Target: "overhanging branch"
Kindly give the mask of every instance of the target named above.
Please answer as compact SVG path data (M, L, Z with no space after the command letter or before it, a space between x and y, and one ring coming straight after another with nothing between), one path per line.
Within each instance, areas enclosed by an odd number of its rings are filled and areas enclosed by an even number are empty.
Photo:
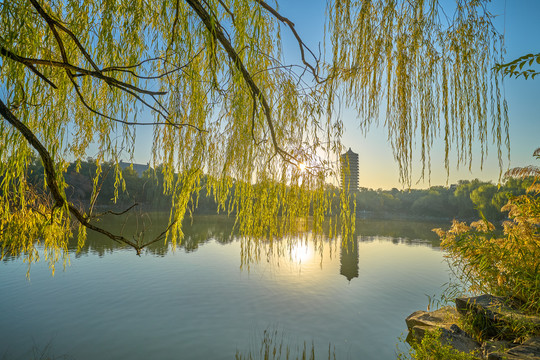
M198 0L185 0L188 5L192 8L203 23L212 36L219 41L222 46L233 63L240 72L251 92L253 99L261 104L270 133L274 149L284 160L292 164L297 165L291 160L296 160L293 156L279 146L276 134L274 123L272 116L272 112L266 98L254 81L251 75L243 63L240 57L233 47L231 43L226 37L218 19L213 18L207 10L202 5Z
M282 16L278 11L262 0L255 0L262 7L273 15L274 17L288 26L293 34L299 46L301 54L301 58L304 65L309 68L314 77L317 82L321 82L318 75L318 70L307 61L306 58L304 48L308 51L314 59L316 63L318 63L318 59L308 46L305 44L295 28L295 24L291 20L286 17Z
M47 185L55 202L54 208L62 207L66 207L69 211L77 220L81 224L89 229L102 234L119 243L123 243L130 246L136 250L137 254L140 254L142 249L149 245L165 237L168 230L173 226L176 221L171 222L165 231L149 242L142 244L130 240L120 235L113 234L107 230L90 223L89 218L80 211L70 202L66 200L61 191L57 181L57 176L53 160L49 152L30 129L16 117L8 107L0 99L0 115L20 133L25 139L38 153L42 162L44 167Z

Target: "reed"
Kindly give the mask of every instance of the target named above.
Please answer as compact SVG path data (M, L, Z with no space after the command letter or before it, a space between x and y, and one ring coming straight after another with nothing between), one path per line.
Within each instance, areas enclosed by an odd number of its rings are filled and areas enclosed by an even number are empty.
M484 219L470 224L454 221L450 231L435 230L442 239L441 245L446 252L446 256L457 273L462 282L469 285L469 290L475 293L490 293L494 295L502 296L519 303L521 310L531 314L540 314L540 245L540 187L533 187L527 194L510 199L502 210L508 211L510 220L503 223L503 236L498 235L493 225Z
M310 346L305 340L302 345L291 346L291 345L287 343L282 332L278 330L265 330L258 351L249 351L246 355L237 350L235 357L236 360L312 360L325 358L326 354L316 357L316 351L313 341ZM329 360L336 360L335 349L331 344L329 344L327 358Z

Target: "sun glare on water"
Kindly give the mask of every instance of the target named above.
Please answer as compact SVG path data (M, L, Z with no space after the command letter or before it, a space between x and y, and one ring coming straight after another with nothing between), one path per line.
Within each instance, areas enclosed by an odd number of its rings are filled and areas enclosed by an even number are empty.
M291 249L291 258L294 262L299 264L304 263L305 263L310 260L313 256L313 251L309 248L309 244L306 242L299 240Z

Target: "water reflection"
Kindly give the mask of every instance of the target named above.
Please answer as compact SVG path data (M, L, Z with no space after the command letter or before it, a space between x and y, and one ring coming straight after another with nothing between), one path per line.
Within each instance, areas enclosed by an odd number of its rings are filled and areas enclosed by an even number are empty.
M184 220L183 227L184 237L174 250L164 242L154 243L145 248L145 253L156 256L165 256L169 251L181 249L187 252L194 252L202 245L210 241L216 241L224 244L232 242L235 238L233 233L234 219L224 216L197 216L196 218ZM126 237L140 236L144 239L150 239L161 233L168 223L168 213L162 212L156 212L138 216L115 217L111 216L102 219L100 225L112 232L121 234ZM130 248L112 241L107 237L97 233L89 232L85 244L75 256L79 257L90 253L103 256L116 250L125 249L132 252ZM70 251L75 251L77 247L77 242L74 238L69 245Z
M87 242L71 263L73 268L52 277L44 262L35 265L31 282L24 282L25 268L20 260L1 264L0 281L3 290L0 311L5 316L0 324L0 354L11 354L5 358L30 358L17 355L35 340L39 346L50 340L51 333L58 334L54 344L58 354L68 353L78 360L102 358L159 359L205 359L232 359L237 350L249 349L255 335L274 325L292 336L290 344L307 340L308 347L313 342L316 352L324 358L330 342L336 348L336 358L389 359L394 357L396 339L406 329L403 319L415 310L426 307L425 293L436 294L441 284L449 280L441 253L432 249L439 246L429 230L439 224L397 221L359 221L354 240L342 247L342 240L308 234L271 241L241 238L233 232L233 220L223 216L194 217L184 223L185 239L174 250L170 245L152 244L146 256L136 257L132 249L117 244L102 236L90 234ZM144 221L129 217L118 223L117 218L103 219L101 224L129 236L129 232L150 237L163 229L169 214L151 214ZM250 271L238 271L243 246L252 246L260 255L259 261L251 263ZM77 243L73 242L69 247L76 252Z
M211 241L226 244L240 239L242 243L242 265L260 261L262 255L267 257L272 254L283 256L296 263L306 262L308 256L312 257L315 253L320 252L322 246L333 246L337 254L336 242L341 245L341 239L329 239L324 236L313 237L309 234L305 234L269 242L264 239L241 239L234 230L234 218L220 215L196 216L185 220L183 224L184 239L173 248L170 244L158 242L149 246L144 250L146 254L161 257L172 251L181 250L188 252L194 252L201 246ZM340 273L349 280L358 277L359 257L358 242L372 242L381 236L391 238L394 244L404 243L409 245L419 243L433 247L439 247L438 237L430 230L437 227L448 227L448 224L417 222L419 221L359 219L357 221L353 241L345 242L340 248L340 258L341 262ZM114 233L120 234L128 238L141 237L145 239L151 239L160 233L167 225L169 213L163 212L154 212L145 214L121 216L107 216L100 219L99 225ZM78 245L76 239L70 240L69 249L72 255L78 258L92 254L101 257L116 251L133 251L129 247L112 241L103 235L90 231L85 244L77 251ZM314 241L314 245L319 251L309 252L306 246L308 237ZM12 257L6 256L3 261L11 261ZM303 247L297 245L303 242Z
M431 230L438 227L449 228L449 223L440 223L400 220L387 220L361 219L356 222L354 238L361 241L369 241L378 236L392 237L396 242L411 244L417 242L428 242L437 247L439 243L438 237ZM194 251L201 245L212 239L220 243L229 243L238 238L234 230L234 218L221 215L210 215L208 216L197 216L185 220L183 224L184 239L179 246L187 251ZM100 225L128 237L143 233L145 238L151 238L161 232L167 225L168 213L162 212L148 213L142 217L138 216L130 216L123 218L111 216L103 219ZM121 248L122 246L99 234L89 232L87 244L90 249L97 249L101 248L108 249ZM157 255L162 254L168 250L161 242L150 246L150 252ZM75 241L71 246L76 248Z
M386 219L380 220L368 219L361 219L356 221L356 235L360 235L365 239L368 237L380 236L391 237L398 240L401 243L411 244L419 241L431 243L432 246L439 246L439 237L431 230L434 228L440 228L447 229L451 226L449 222L428 222L405 220L400 219L398 220Z
M352 241L348 241L345 245L341 247L340 268L340 274L346 277L350 281L354 278L358 277L359 273L359 261L358 240L358 236Z

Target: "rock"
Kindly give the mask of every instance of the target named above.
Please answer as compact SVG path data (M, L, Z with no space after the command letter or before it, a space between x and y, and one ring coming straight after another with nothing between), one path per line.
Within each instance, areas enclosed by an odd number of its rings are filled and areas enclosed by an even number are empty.
M406 340L411 346L415 343L420 343L428 331L432 331L436 328L429 326L415 325L414 327L410 328Z
M467 298L457 298L455 301L457 310L460 314L465 315L469 314L473 316L473 325L482 332L485 337L500 337L512 339L513 335L514 329L518 327L540 330L540 316L526 315L519 311L516 306L511 306L504 298L485 294L480 296Z
M462 352L469 353L479 353L481 348L480 344L471 338L471 336L464 331L455 324L453 324L448 328L441 328L441 343L445 345L450 345L455 349Z
M429 326L415 325L410 331L407 340L411 344L413 340L418 343L421 342L424 337L428 332L435 331L440 331L440 344L452 346L457 351L468 353L480 353L481 347L479 343L472 339L469 335L456 325L452 324L453 325L435 326Z
M408 316L405 321L409 330L411 330L415 326L441 326L445 324L451 324L457 321L459 315L455 308L451 306L447 306L431 312L421 311L417 311Z
M454 323L458 320L459 315L454 307L448 306L431 312L418 311L407 317L406 322L409 329L409 333L406 340L410 343L415 342L421 342L426 333L439 330L441 333L440 340L442 344L451 346L456 350L469 353L480 351L480 344L475 341Z
M455 301L457 311L461 314L465 315L471 310L485 309L492 315L492 310L499 309L507 307L505 303L504 298L486 294L483 295L474 297L470 297L456 298Z
M484 358L490 360L502 360L504 352L516 344L513 344L509 341L499 341L493 340L491 341L487 341L482 344L482 353Z
M506 352L507 355L515 356L515 359L536 360L540 360L540 337L534 337L529 339L522 344L511 349ZM514 359L511 357L507 357L507 359Z
M432 312L417 311L407 317L406 321L409 332L406 340L411 344L421 342L427 333L433 331L440 331L440 342L444 345L449 345L461 352L481 354L484 359L493 360L515 360L519 359L528 360L540 360L540 336L531 337L521 345L505 340L515 340L527 333L540 334L540 317L523 314L515 305L510 303L503 298L490 295L484 295L475 297L456 299L456 308L448 306ZM489 338L482 346L456 324L462 315L467 316L467 321L471 321L484 339Z
M487 360L540 360L540 337L533 337L524 342L523 344L512 347L508 350L505 351L505 347L501 348L497 351L488 353L484 355ZM509 344L510 346L513 344Z

